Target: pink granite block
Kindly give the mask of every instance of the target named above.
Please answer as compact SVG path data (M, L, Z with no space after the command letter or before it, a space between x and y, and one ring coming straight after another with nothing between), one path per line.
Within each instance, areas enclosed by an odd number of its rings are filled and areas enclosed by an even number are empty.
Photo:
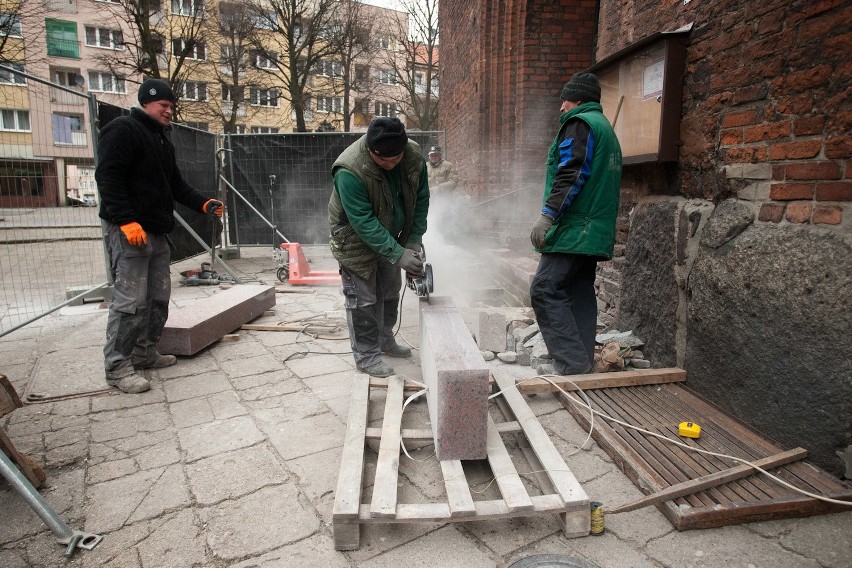
M489 370L462 317L450 297L432 297L420 300L420 354L423 377L428 387L427 398L437 457L441 460L462 460L485 459L487 455L487 432L489 381Z
M260 316L267 310L275 306L276 300L274 287L265 285L237 285L229 289L220 291L208 298L200 300L189 306L170 312L158 346L160 353L186 356L192 355L248 322Z
M507 333L508 321L505 313L497 311L480 311L479 316L479 323L478 340L480 349L497 353L503 352L507 350Z

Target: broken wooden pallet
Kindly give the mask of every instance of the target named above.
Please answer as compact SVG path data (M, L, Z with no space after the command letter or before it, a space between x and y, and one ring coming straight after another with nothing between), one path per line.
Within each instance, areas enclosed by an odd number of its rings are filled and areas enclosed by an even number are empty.
M587 496L511 380L498 380L511 415L496 422L489 414L488 423L487 460L501 495L500 499L474 500L463 462L459 460L440 461L445 493L444 501L428 503L399 503L397 492L401 441L432 441L431 429L403 429L404 378L392 377L387 380L384 412L381 428L368 428L371 387L370 376L355 373L346 434L343 449L333 511L335 546L336 550L354 550L360 546L360 525L372 523L422 523L474 521L554 513L559 517L564 534L569 538L587 535L590 529L590 510ZM524 436L537 463L521 466L546 472L546 480L539 495L526 486L501 436L504 432ZM364 481L366 446L368 439L380 439L374 480ZM369 503L361 503L364 486L372 486L372 497Z
M708 528L755 521L813 515L848 508L823 502L797 493L760 474L736 475L736 462L690 451L620 425L596 419L593 437L637 486L645 493L661 493L672 497L663 503L652 499L647 504L655 504L678 530ZM692 446L757 462L763 460L780 464L803 455L796 451L786 452L737 419L699 397L681 385L672 383L586 390L594 408L612 417L685 442ZM852 496L852 488L826 472L804 461L795 461L768 471L807 491L833 498L848 499ZM584 428L589 426L589 411L572 404L563 393L558 393L561 402ZM702 425L700 439L678 438L678 424L686 419ZM607 503L611 509L632 510L637 503L625 505ZM696 481L689 492L666 490L690 488L689 481ZM708 483L716 478L723 481L729 477L734 478L724 483Z

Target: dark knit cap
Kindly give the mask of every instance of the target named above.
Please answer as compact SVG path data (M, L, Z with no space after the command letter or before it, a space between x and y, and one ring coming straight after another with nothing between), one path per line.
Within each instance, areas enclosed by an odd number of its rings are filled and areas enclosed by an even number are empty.
M149 102L161 100L168 100L174 103L176 101L174 93L168 83L159 79L147 79L141 84L138 95L139 103L143 105Z
M382 157L392 157L397 156L405 150L408 139L404 126L398 118L384 117L376 117L370 124L367 131L366 138L367 147L376 154Z
M575 73L563 87L560 94L562 100L574 102L600 102L601 94L601 90L599 81L597 77L590 73Z
M441 147L436 145L437 146L432 146L429 151L429 154L438 153L438 154L442 153L442 149Z

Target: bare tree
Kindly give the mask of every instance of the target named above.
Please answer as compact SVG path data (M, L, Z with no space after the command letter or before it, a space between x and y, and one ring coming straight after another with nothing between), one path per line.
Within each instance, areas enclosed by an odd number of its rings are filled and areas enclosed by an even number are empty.
M406 112L410 125L423 130L432 130L437 126L439 105L436 71L439 35L438 20L438 0L399 0L400 5L409 15L407 28L400 23L393 32L398 51L403 51L404 57L400 58L389 52L386 63L394 72L396 82L403 87L404 97L397 101Z
M34 55L38 50L34 48L34 43L44 36L44 17L47 13L46 3L23 0L6 0L0 3L0 64L16 66L22 65L26 55L27 63L32 63ZM27 40L23 39L26 34Z
M283 87L281 96L289 101L295 116L296 130L300 132L307 131L306 114L309 108L312 91L311 76L323 60L334 54L334 44L327 39L335 33L334 11L338 4L337 0L253 0L257 26L260 30L256 37L256 48L272 63L269 71Z
M256 13L253 7L243 2L221 2L209 10L205 22L204 37L208 39L207 58L208 75L218 86L218 94L208 94L208 100L202 105L188 105L184 110L184 118L201 121L215 120L221 122L225 133L237 132L237 121L249 122L257 112L249 103L247 96L253 88L267 90L273 77L257 68L265 61L254 46L256 42ZM218 40L218 45L209 45L213 39Z
M202 0L171 0L171 16L167 18L163 4L164 0L120 0L104 4L104 10L110 10L107 19L114 20L123 31L122 40L124 49L107 52L99 58L99 63L116 76L125 76L141 74L147 77L163 79L171 84L177 98L181 98L187 78L197 66L197 61L206 57L206 50L203 36L205 8Z

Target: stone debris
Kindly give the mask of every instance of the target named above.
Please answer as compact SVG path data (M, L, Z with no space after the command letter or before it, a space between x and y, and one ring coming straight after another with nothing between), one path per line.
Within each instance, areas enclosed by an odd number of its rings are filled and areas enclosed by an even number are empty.
M498 360L505 363L530 366L536 369L543 368L549 375L553 373L552 358L549 354L538 325L533 319L517 313L518 308L504 308L505 312L493 307L480 311L479 316L478 343L485 361ZM593 372L621 371L627 368L646 369L651 368L652 364L639 349L644 346L644 341L631 331L608 330L596 335L597 351Z
M505 363L516 363L518 358L518 354L513 351L503 352L497 353L496 357L501 361Z

